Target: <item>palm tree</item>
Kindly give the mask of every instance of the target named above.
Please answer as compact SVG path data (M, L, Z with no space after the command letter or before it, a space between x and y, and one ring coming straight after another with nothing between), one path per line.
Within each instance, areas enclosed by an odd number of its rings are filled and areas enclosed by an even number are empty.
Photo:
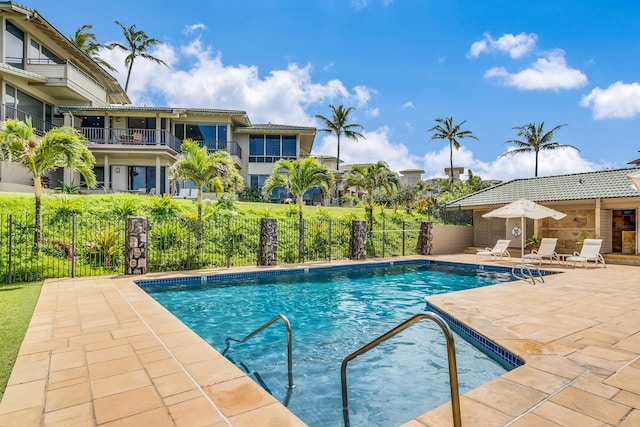
M96 179L93 169L95 158L88 148L86 138L72 127L60 127L51 129L40 138L35 136L30 118L27 118L26 122L10 119L0 127L0 159L17 163L27 168L32 173L35 199L35 220L34 241L35 249L39 252L41 241L41 214L42 178L49 172L62 167L68 168L81 173L89 187L96 186Z
M229 153L225 151L217 151L210 154L206 147L200 147L198 143L190 139L184 139L181 148L181 153L178 159L172 166L169 172L171 180L178 180L182 179L194 182L198 189L197 204L197 248L201 248L202 230L202 218L203 192L205 188L218 194L224 191L235 191L243 188L243 180L236 168Z
M128 70L125 86L125 92L127 91L133 65L136 58L139 57L153 61L159 64L167 66L167 65L163 60L146 53L147 49L155 45L159 41L153 38L149 38L143 30L136 30L136 25L134 24L127 28L117 20L114 22L121 27L124 36L126 40L127 46L117 42L112 43L104 47L109 49L118 48L128 53L124 63Z
M323 132L334 133L337 137L337 147L336 170L339 170L340 156L340 139L343 134L347 138L357 141L359 138L366 139L357 129L364 129L360 124L348 124L349 115L356 107L350 107L345 110L343 104L336 107L329 105L332 114L330 119L318 114L314 116L323 122L325 128L320 130Z
M116 71L116 69L99 57L99 49L105 46L97 42L97 39L94 33L88 32L94 26L86 24L76 30L74 34L69 38L72 43L98 64L112 71Z
M268 194L277 187L284 187L297 198L299 225L299 253L301 258L304 259L304 248L303 203L303 195L309 190L313 188L317 188L321 190L323 194L328 193L333 183L333 179L331 171L325 166L320 163L316 158L308 157L310 158L299 159L294 161L282 159L275 163L274 168L271 174L264 183L264 191Z
M556 131L568 124L561 124L546 132L544 130L544 121L537 124L532 123L512 128L518 131L518 136L524 138L521 140L510 140L505 142L505 144L515 144L518 148L503 153L500 157L508 156L525 153L535 152L535 177L538 177L538 159L540 150L553 150L558 149L571 148L579 151L579 149L571 145L554 142L552 140Z
M365 210L367 211L369 232L373 230L373 213L375 192L381 190L389 197L400 186L400 179L397 173L393 172L384 161L380 161L371 165L355 165L350 168L346 175L344 183L345 187L353 187L366 191L366 195Z
M467 121L465 120L454 126L452 117L448 117L446 118L436 118L435 121L440 123L427 131L432 132L437 132L432 135L431 139L445 139L449 141L450 149L450 181L452 184L454 180L453 167L453 149L459 150L460 146L459 139L469 138L479 140L476 136L473 135L471 131L461 130L462 125Z

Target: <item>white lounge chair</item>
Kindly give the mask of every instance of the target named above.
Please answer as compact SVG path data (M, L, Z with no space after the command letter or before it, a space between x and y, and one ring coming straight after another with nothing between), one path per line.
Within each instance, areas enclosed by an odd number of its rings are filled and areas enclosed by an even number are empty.
M566 263L573 263L574 268L577 262L582 263L585 268L587 267L589 261L595 261L595 267L597 267L599 263L602 263L603 267L606 267L605 261L603 257L600 253L602 243L602 239L584 239L582 249L580 253L574 251L574 255L566 258Z
M495 257L499 257L501 260L504 255L510 259L511 259L511 255L507 249L511 241L509 240L498 240L496 244L492 249L488 247L483 250L478 250L476 254L478 259L483 256L490 258Z
M559 261L558 255L555 251L558 239L556 238L542 238L540 243L540 247L536 250L532 250L530 254L524 255L524 261L528 260L533 261L537 260L540 265L543 259L548 258L551 264L553 264L553 260Z
M189 197L190 195L190 189L188 188L182 188L177 195L174 195L173 198L178 199L185 199Z
M189 199L197 199L198 197L199 189L191 189L190 192Z

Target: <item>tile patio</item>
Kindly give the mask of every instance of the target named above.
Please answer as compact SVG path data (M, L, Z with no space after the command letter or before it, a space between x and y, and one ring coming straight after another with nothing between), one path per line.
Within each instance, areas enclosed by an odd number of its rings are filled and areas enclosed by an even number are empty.
M215 426L301 426L302 422L134 284L131 277L101 277L46 281L0 406L0 426ZM449 294L428 297L428 301L525 360L526 364L467 393L461 397L463 426L600 426L640 426L640 274L638 267L611 265L604 269L561 268L564 273L546 277L545 284L532 285L519 281ZM449 403L405 424L406 427L444 427L452 425ZM437 256L433 259L476 263L475 255ZM167 273L146 275L150 278L182 275Z

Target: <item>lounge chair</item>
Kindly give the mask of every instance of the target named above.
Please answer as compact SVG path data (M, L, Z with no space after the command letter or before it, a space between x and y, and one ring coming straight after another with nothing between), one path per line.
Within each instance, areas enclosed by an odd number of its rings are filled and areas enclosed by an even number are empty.
M550 263L553 264L554 259L559 262L559 259L555 249L558 239L556 238L543 238L540 243L540 247L536 250L532 250L530 254L524 255L523 261L529 260L531 261L535 261L537 260L540 265L543 259L548 258Z
M193 199L198 199L199 189L191 189L190 191L190 195L186 198Z
M510 261L511 255L507 249L512 240L498 240L496 244L492 249L488 247L483 250L478 250L476 254L478 260L482 256L490 258L495 257L499 257L501 260L503 256L507 256Z
M189 197L190 195L190 189L188 188L181 188L178 194L173 196L174 199L185 199Z
M600 253L602 243L602 239L584 239L581 253L575 252L573 256L566 257L566 263L573 263L574 268L577 262L581 262L586 269L589 261L595 261L595 267L597 267L599 263L602 263L603 267L606 267L605 261L603 257Z

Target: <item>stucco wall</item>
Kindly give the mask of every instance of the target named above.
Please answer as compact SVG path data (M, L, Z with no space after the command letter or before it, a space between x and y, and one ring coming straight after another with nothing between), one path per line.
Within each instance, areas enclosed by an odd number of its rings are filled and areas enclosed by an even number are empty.
M433 243L432 254L435 255L461 253L466 247L473 246L474 235L472 226L434 226L432 231L433 237Z

